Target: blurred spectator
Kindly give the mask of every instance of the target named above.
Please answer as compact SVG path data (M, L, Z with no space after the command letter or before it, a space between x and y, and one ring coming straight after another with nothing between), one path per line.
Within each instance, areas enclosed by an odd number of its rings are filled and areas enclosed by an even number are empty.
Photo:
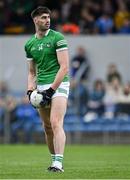
M104 112L104 107L103 100L105 93L105 87L103 81L99 79L98 79L94 82L93 86L93 89L91 90L89 94L89 98L87 106L87 113L96 113L96 115L101 116Z
M8 95L9 91L7 83L5 81L1 81L0 84L0 98L4 98Z
M78 48L77 46L76 55L72 58L71 63L71 74L72 78L76 78L76 75L77 77L80 70L81 73L81 77L79 78L84 79L86 79L89 75L90 66L87 55L86 56L86 52L84 48L85 47L80 46Z
M129 20L130 16L130 13L127 9L126 3L122 0L118 0L117 3L118 1L118 8L115 14L114 21L115 19L115 26L118 32L119 30L120 29L121 29L124 24L124 20L128 18Z
M106 91L103 101L104 101L105 109L105 116L108 118L113 118L115 114L116 110L116 105L118 101L118 97L122 94L122 86L118 78L116 78L116 77L112 79L111 83L107 86L106 87Z
M111 15L112 15L114 11L114 7L111 5L113 5L111 0L103 0L102 5L102 11Z
M1 81L0 84L0 133L3 133L4 132L4 128L5 122L4 123L5 118L10 118L8 119L9 121L8 127L10 123L12 120L13 122L14 116L14 111L16 104L14 103L15 99L9 95L9 90L7 85L5 81Z
M15 112L15 115L16 121L13 121L11 124L11 128L12 138L13 142L17 142L19 141L19 137L18 133L20 130L24 132L25 136L25 142L28 143L33 142L32 136L32 132L34 127L34 125L38 118L36 117L38 116L37 112L31 105L28 101L28 98L27 97L23 97L21 103L17 105Z
M72 79L71 83L70 88L71 86L70 91L68 104L70 109L71 108L73 111L73 113L77 113L75 114L82 116L86 113L86 107L88 100L88 91L85 85L81 82L80 82L77 84L74 79L73 81Z
M15 98L11 96L8 96L7 100L6 101L6 110L9 114L10 122L11 124L17 120L16 116L16 112L17 102Z
M62 28L62 32L68 34L79 34L80 32L79 26L74 23L66 23L64 24L63 24Z
M62 20L63 22L67 22L68 20L69 13L70 11L71 1L66 0L62 0L61 3L61 12Z
M80 14L82 6L82 2L79 0L72 0L71 5L70 3L70 8L68 18L68 22L73 23L78 25L78 23L80 19Z
M95 20L93 15L91 14L89 9L87 8L89 7L84 8L86 7L82 8L81 13L81 18L79 22L80 24L81 32L85 34L92 34L93 32Z
M34 1L30 1L30 0L29 1L23 0L19 1L15 0L14 1L10 1L10 6L11 14L10 21L11 21L9 26L6 29L7 32L12 33L21 33L28 32L30 30L31 22L32 21L30 15L31 12L34 7ZM28 24L28 29L27 27Z
M123 88L123 90L121 94L119 96L117 102L116 115L120 116L123 115L128 115L126 116L130 115L130 88L129 84L126 84Z
M95 30L94 30L97 35L97 33L100 34L108 34L113 32L113 26L114 28L113 20L110 15L111 14L106 13L103 13L102 16L97 19L95 23Z
M118 70L116 65L114 64L110 64L108 67L107 72L106 79L108 83L110 83L114 80L113 79L117 78L120 83L122 82L122 77L119 71Z
M69 99L71 103L69 103L73 106L74 104L77 109L78 114L83 115L86 113L86 107L88 99L88 91L86 87L86 79L88 78L89 74L89 72L90 66L87 58L85 49L81 46L80 45L77 49L76 55L72 58L71 63L71 76L72 78L71 83L70 94Z
M119 97L118 98L118 102L121 103L130 103L130 88L129 84L126 84L123 88L123 90Z
M15 0L0 0L0 34L8 34L15 33L13 34L29 33L33 33L32 18L31 20L30 13L31 11L38 6L46 6L51 9L53 13L52 22L54 28L59 29L65 33L80 34L78 33L89 34L97 34L120 33L120 30L125 24L125 19L130 19L130 4L129 0L118 0L114 1L110 0L89 0L85 1L75 0L59 0L61 1L55 0L56 1L48 0L35 0L33 1L29 0L27 1L23 0L19 1ZM128 30L122 30L121 32L128 33ZM56 23L56 25L53 24Z
M119 30L119 33L124 34L130 34L130 19L126 18L125 18L122 26Z
M53 9L55 10L52 10L51 15L52 20L51 21L51 27L53 30L57 30L61 31L60 23L61 24L62 23L59 12L57 9Z
M89 11L92 16L93 14L93 16L95 20L99 18L102 14L102 0L97 0L99 1L95 0L91 0L91 2L90 0L88 4L88 1L84 2L87 6L87 8Z

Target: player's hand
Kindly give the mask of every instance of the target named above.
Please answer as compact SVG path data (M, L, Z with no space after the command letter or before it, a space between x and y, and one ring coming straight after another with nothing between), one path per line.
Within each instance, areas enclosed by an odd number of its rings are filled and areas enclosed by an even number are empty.
M51 103L51 99L53 95L55 92L55 90L50 87L50 88L41 92L41 93L43 96L43 101L41 102L41 106L45 106L50 104Z
M30 102L30 97L33 91L34 90L29 90L28 89L27 94L29 100Z
M32 105L32 103L30 101L30 97L33 91L34 90L28 90L27 93L28 99L33 108L37 109L36 108L36 107Z

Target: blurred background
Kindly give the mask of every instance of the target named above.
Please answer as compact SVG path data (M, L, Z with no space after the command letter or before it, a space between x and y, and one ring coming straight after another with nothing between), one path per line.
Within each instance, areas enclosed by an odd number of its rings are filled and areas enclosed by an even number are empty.
M130 144L130 74L129 76L130 68L130 0L54 0L27 0L0 0L0 143L45 143L44 130L41 124L41 120L36 110L30 105L26 96L27 84L27 64L24 49L24 45L34 32L34 26L30 14L33 9L41 5L46 6L51 9L52 13L51 18L51 28L63 33L68 42L70 58L70 80L71 86L67 112L65 117L64 126L66 132L68 144L76 143L83 144Z

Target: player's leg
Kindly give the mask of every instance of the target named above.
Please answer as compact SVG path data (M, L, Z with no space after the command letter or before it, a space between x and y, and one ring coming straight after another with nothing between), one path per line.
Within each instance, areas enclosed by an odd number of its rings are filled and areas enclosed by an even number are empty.
M51 154L52 162L52 166L55 159L55 154L53 142L53 133L50 121L50 108L39 108L39 110L38 110L43 123L43 126L45 130L45 136L48 147Z
M63 128L63 124L64 116L66 112L67 102L67 98L62 96L58 96L52 99L51 107L51 110L50 119L53 132L54 136L53 139L55 154L55 159L54 166L60 168L58 169L62 169L62 163L64 151L66 136L65 138L65 133Z

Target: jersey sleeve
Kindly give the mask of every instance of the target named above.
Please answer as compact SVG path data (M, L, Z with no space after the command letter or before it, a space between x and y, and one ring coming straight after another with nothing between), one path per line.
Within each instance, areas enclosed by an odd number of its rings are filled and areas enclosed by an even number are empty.
M67 41L66 41L64 37L61 33L57 33L55 40L56 51L59 51L63 50L68 49Z
M28 60L33 60L33 58L30 52L29 47L26 43L25 46L26 47L24 47L27 59Z

